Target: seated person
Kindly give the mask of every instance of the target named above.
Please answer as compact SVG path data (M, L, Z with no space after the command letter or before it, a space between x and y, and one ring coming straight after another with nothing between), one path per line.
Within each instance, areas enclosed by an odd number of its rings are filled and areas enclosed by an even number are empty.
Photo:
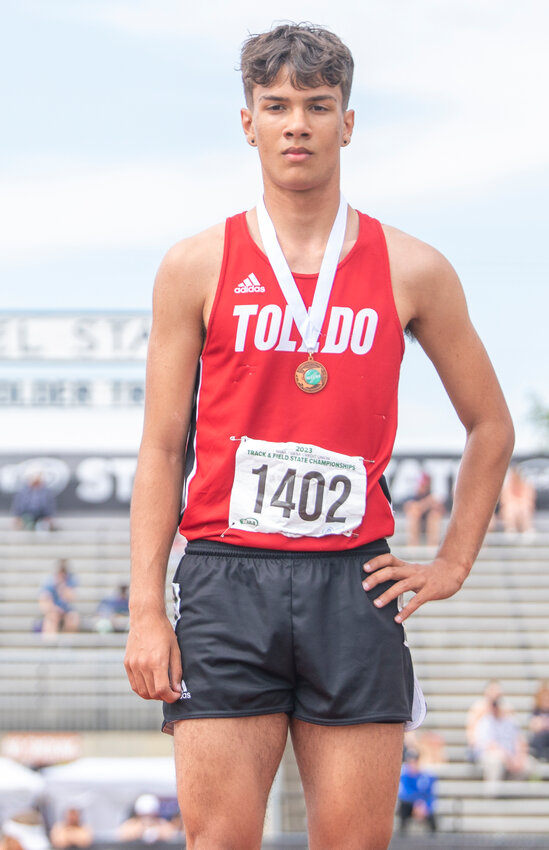
M44 528L52 530L53 524L53 517L56 511L55 498L53 493L43 480L40 473L37 473L17 491L13 499L11 511L15 519L16 527L28 529Z
M143 841L147 843L153 843L159 841L168 841L178 834L177 826L160 816L160 804L158 798L152 794L143 794L135 800L133 816L120 825L117 838L121 841Z
M129 598L127 585L120 585L111 596L106 597L99 603L95 625L95 630L99 632L122 632L127 631L129 624Z
M0 850L51 850L50 842L48 838L42 815L36 808L23 810L2 821L1 828L3 838L0 842Z
M441 519L445 512L444 504L431 492L431 477L423 472L420 476L415 493L407 499L403 506L404 511L407 521L407 544L413 546L419 545L422 521L425 521L426 539L428 545L437 546L440 539L440 531Z
M419 762L419 752L412 750L408 750L405 755L405 759L401 773L398 795L398 811L400 822L400 833L405 835L410 817L416 821L425 822L431 832L436 832L436 821L434 811L436 798L435 791L436 777L421 768Z
M526 742L514 718L503 710L499 698L494 698L491 703L488 711L478 720L474 732L473 749L475 760L483 769L484 778L489 786L489 790L496 791L501 780L525 778L529 775L530 766Z
M529 725L529 729L531 733L529 741L530 749L531 754L539 760L549 762L549 682L545 681L540 684L534 698L534 705Z
M79 615L73 604L76 596L76 578L69 572L66 559L60 559L55 574L48 579L42 587L39 599L39 603L43 618L42 633L47 634L54 634L62 630L66 632L77 632L79 625Z
M503 688L499 681L494 679L487 682L482 696L474 702L468 711L466 725L466 735L470 761L475 761L475 755L476 728L479 721L482 717L490 712L493 702L498 701L500 712L509 716L513 714L513 708L503 696Z
M52 846L56 850L64 850L67 848L87 848L93 843L93 834L90 828L82 824L80 811L76 808L68 808L65 813L63 820L56 823L52 826L50 833L50 839Z
M499 512L505 532L512 533L533 533L533 517L535 509L536 495L535 488L522 474L518 466L512 465L509 470L502 489L499 506Z

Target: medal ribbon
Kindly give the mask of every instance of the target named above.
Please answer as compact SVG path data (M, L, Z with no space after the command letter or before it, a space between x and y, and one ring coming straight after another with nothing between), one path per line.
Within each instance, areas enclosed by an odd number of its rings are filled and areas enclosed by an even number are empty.
M341 193L339 208L329 236L319 273L311 308L307 310L278 240L275 228L264 203L263 196L259 198L256 210L260 235L268 258L306 348L310 355L315 351L326 314L345 235L347 218L347 202Z

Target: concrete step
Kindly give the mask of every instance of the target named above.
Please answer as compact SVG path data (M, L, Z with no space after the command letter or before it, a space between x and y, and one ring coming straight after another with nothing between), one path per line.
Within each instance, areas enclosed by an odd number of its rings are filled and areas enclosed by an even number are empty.
M431 704L433 700L431 697L427 703L427 717L425 723L425 728L441 730L455 729L460 730L465 730L468 706L460 710L455 708L445 707L437 707ZM524 711L518 710L514 713L514 717L518 725L523 729L527 727L528 722L530 715L530 711Z
M108 573L112 571L116 572L127 570L129 565L129 549L122 557L114 557L98 556L97 552L90 556L83 557L77 554L70 558L70 568L72 573L89 572L100 570ZM48 576L56 569L57 559L50 557L41 559L36 557L32 558L14 557L0 560L0 567L3 572L16 571L22 573L39 573Z
M487 610L482 617L452 615L448 613L447 617L437 616L414 617L406 628L414 635L418 632L440 631L491 632L501 632L506 630L531 631L535 634L549 634L549 622L547 616L521 616L517 610L512 617L497 617L491 610Z
M527 659L529 663L540 663L547 664L547 649L542 645L525 648L517 645L491 647L483 645L471 646L438 646L435 640L432 640L429 645L412 645L413 657L415 662L420 662L424 665L432 662L450 665L457 663L466 664L470 663L486 665L486 666L506 664L521 664Z
M75 573L78 583L76 589L77 594L80 587L95 588L97 592L101 590L108 593L112 588L122 584L129 584L129 562L126 563L126 570L113 575L112 573L108 575L108 580L106 580L106 574L101 568L101 562L97 562L97 568L91 571ZM35 594L39 593L45 581L50 576L50 572L44 573L35 571L18 573L14 571L2 573L0 585L0 590L4 587L16 588L23 585L34 588Z
M426 695L434 694L439 695L472 695L476 698L483 687L484 679L479 687L479 679L458 674L453 678L443 678L439 676L431 678L427 676L421 676L422 689ZM536 677L530 678L506 678L505 685L505 695L514 704L515 696L533 696L537 688L538 682ZM516 668L523 674L525 669L521 666ZM415 668L416 675L418 675L418 666L416 663ZM450 671L446 670L446 677Z
M535 583L524 586L504 587L500 586L490 587L476 587L470 586L466 583L451 600L463 602L473 602L489 604L493 601L518 603L527 602L549 602L549 589L544 587L537 587ZM428 602L429 607L440 604L440 600Z
M440 799L449 798L459 798L462 802L467 804L467 813L475 813L474 809L480 810L488 806L490 813L500 812L504 815L508 813L510 805L518 805L522 800L521 814L538 811L541 804L543 814L549 815L549 782L541 780L506 780L500 784L497 800L487 794L486 783L481 779L464 780L439 778L437 785L437 793ZM545 764L542 772L549 776L549 767ZM434 768L432 772L440 777L440 772Z
M11 632L7 631L2 634L2 652L5 659L5 649L13 647L18 648L43 646L47 645L50 649L56 647L86 647L92 649L99 649L105 647L124 647L127 637L125 633L114 633L102 634L94 632L62 633L45 636L39 633L27 632Z
M91 645L84 645L76 646L64 639L71 635L60 635L58 639L51 642L41 640L40 637L34 636L33 644L25 647L7 646L2 646L2 661L6 663L23 664L30 662L39 664L41 666L49 663L62 665L70 662L84 667L103 664L107 665L122 663L124 655L124 643L115 646L106 644L103 640L105 636L101 635L97 646Z
M25 602L16 602L12 601L8 602L0 600L0 629L5 628L3 623L4 619L9 620L14 620L17 624L17 618L23 618L32 615L34 616L39 613L39 606L37 600L33 603ZM85 600L78 598L75 602L75 607L81 615L85 615L91 617L95 616L99 599Z
M476 699L475 695L452 693L454 694L427 693L429 710L432 711L458 711L467 712L471 705L472 700ZM516 713L517 718L524 713L526 717L532 708L532 696L529 694L520 695L514 694L512 698L507 698Z
M513 560L534 557L545 558L549 550L549 536L547 532L537 533L533 538L515 537L500 535L492 536L488 535L477 557L477 563L486 559L505 561L509 559ZM437 548L423 545L417 547L407 546L400 538L395 536L388 541L392 552L398 557L408 561L427 562L431 560L436 556Z
M29 605L38 604L37 600L39 589L34 585L24 585L14 583L7 586L0 583L0 599L2 603L12 605L19 604L29 611ZM111 595L119 586L116 575L103 575L101 587L96 586L79 584L76 589L77 604L84 602L89 602L96 605L104 598ZM165 593L171 597L171 586Z
M478 661L456 658L454 652L453 661L450 667L455 670L455 681L459 683L460 677L477 680L478 685L477 690L482 691L487 679L494 678L501 678L503 672L513 678L521 674L525 681L538 684L538 680L545 678L547 671L547 662L531 660L530 656L531 650L524 662L506 663L505 658L486 664L483 660ZM434 682L446 679L450 672L449 665L433 661L424 663L418 655L423 651L419 649L413 653L415 673L423 680L430 680Z
M535 600L517 602L511 593L506 599L498 600L490 600L489 604L475 598L463 599L463 590L453 597L442 600L434 600L422 606L414 615L410 623L415 622L420 619L445 616L449 618L467 616L476 620L486 616L510 617L519 616L526 616L541 617L547 614L547 603Z
M45 554L59 545L71 544L77 549L83 545L102 545L107 544L128 545L130 537L128 530L122 529L79 529L46 531L48 530L29 531L15 529L0 531L2 543L2 550L29 547L42 550Z
M67 515L63 514L56 518L56 527L62 530L68 530L77 529L90 531L99 530L129 530L129 511L120 513L102 514L88 513ZM0 516L0 530L3 532L8 530L13 531L13 518L9 515L4 514ZM18 533L24 533L17 530Z
M427 631L412 630L407 628L409 644L412 650L432 646L464 649L469 647L488 648L508 648L511 654L519 652L524 648L549 649L549 632L539 633L527 631L519 631L510 627L505 631L489 631L484 633L461 631L457 632L443 631L435 629Z
M0 680L7 680L15 687L19 688L27 686L32 682L48 680L66 689L68 683L82 683L86 682L97 683L106 689L111 682L126 677L121 653L115 661L106 663L97 661L84 664L80 663L45 661L41 663L29 660L25 662L0 662Z
M441 817L438 824L441 831L477 834L504 835L547 835L549 828L549 815L537 815L525 814L519 814L509 813L504 817L499 814L494 815L486 814L475 815L463 814ZM425 848L429 846L426 841Z
M12 544L4 542L0 543L0 563L15 557L31 558L37 554L40 559L50 559L66 558L70 561L71 557L96 557L101 554L107 557L123 557L128 555L129 549L127 542L106 541L89 541L80 543L76 546L75 541L59 539L55 539L52 532L52 538L38 539L32 543L14 540Z
M130 731L149 730L159 731L162 723L162 709L156 701L143 701L133 694L134 700L109 697L103 700L101 705L75 704L71 699L61 704L57 699L49 701L42 699L25 696L16 710L0 712L0 721L3 732L14 731L98 731L113 729Z

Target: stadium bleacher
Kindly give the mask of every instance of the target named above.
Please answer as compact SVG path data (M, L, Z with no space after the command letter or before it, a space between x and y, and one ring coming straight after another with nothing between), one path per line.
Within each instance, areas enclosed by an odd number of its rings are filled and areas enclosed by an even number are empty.
M549 571L549 520L538 514L536 535L528 540L491 532L465 585L455 597L423 606L408 622L407 630L416 670L426 696L429 712L423 728L443 737L446 760L434 767L439 779L438 823L441 834L524 836L524 847L527 836L549 835L549 766L542 765L531 780L505 782L498 798L488 797L478 768L467 760L465 729L466 712L490 678L498 678L522 728L526 732L534 692L540 680L549 678ZM159 729L159 709L155 703L140 700L131 692L123 666L125 634L95 632L91 627L99 600L129 579L127 517L62 517L55 532L29 532L12 529L9 517L0 518L0 639L3 647L0 662L0 729L7 731L94 731L113 730L143 732ZM35 629L39 618L38 597L40 588L60 557L66 557L78 579L78 606L83 624L78 634L59 634L47 640ZM301 788L293 754L288 746L281 768L279 818L281 829L289 835L303 833L306 824ZM406 548L401 530L397 531L392 548L409 560L424 560L432 553L426 547ZM168 581L167 606L172 609Z

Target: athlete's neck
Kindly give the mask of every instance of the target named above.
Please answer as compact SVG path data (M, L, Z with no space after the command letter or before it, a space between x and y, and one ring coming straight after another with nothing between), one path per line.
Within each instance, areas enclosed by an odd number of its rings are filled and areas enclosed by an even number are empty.
M338 187L329 191L316 189L291 192L265 185L264 194L265 205L273 223L281 246L292 272L316 274L319 270L330 232L336 216L340 201L340 191ZM345 244L341 256L347 254L357 237L358 225L355 221L356 212L352 210L348 222ZM248 214L248 221L253 238L261 246L256 217Z

